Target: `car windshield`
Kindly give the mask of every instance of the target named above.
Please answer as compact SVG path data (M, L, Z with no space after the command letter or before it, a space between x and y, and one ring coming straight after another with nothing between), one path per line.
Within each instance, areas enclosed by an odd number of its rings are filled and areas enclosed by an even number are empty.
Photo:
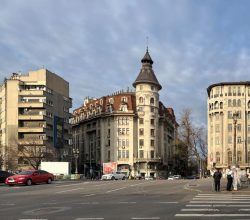
M17 174L19 175L30 175L34 172L32 171L23 171L19 173Z

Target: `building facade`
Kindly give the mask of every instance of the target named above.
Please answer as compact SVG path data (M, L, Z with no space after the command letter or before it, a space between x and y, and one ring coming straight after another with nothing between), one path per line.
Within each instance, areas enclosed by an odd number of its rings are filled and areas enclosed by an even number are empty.
M70 127L69 121L70 115L69 110L72 105L72 101L69 95L69 83L57 75L45 69L34 70L25 75L21 74L13 73L9 79L5 79L3 84L0 87L0 144L2 159L2 169L20 169L26 167L31 167L30 164L36 160L46 160L46 155L52 154L55 160L59 160L68 154L69 149Z
M73 141L73 148L79 149L79 170L86 176L100 176L102 172L102 164L108 162L116 162L118 170L124 173L128 176L150 176L155 177L162 176L166 176L168 171L173 167L174 143L177 129L177 125L173 109L165 107L159 100L159 90L162 88L157 79L152 68L153 62L147 50L145 55L141 61L142 65L141 71L133 84L135 90L120 91L113 94L94 99L85 99L83 105L73 111L72 129Z
M250 166L250 94L250 82L224 82L220 83L214 84L207 88L208 98L207 104L208 114L208 170L215 166L224 169L229 165L238 165L244 169Z

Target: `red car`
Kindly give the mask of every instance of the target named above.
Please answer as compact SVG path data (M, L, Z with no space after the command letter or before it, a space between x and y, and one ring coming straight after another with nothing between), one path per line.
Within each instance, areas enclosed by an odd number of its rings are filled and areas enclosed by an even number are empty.
M10 185L21 184L25 184L29 186L33 184L40 183L46 183L50 184L54 179L54 175L46 171L40 170L29 170L27 171L23 171L15 175L8 177L5 181L6 184L12 186Z

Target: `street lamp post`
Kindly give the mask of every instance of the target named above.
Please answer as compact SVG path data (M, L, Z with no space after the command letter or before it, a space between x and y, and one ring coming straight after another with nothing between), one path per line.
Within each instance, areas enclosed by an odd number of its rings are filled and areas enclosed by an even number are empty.
M236 148L236 134L237 120L239 115L238 112L234 112L236 113L233 113L233 117L234 129L234 138L233 153L233 162L235 166L237 165L237 161Z
M73 148L73 153L75 160L75 174L78 174L78 163L79 153L79 149L77 148Z

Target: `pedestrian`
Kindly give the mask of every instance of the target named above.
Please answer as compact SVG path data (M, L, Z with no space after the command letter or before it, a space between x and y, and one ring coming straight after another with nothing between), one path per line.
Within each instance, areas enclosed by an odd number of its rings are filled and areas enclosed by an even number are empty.
M220 180L222 176L222 174L218 168L217 168L213 176L214 180L215 191L218 192L220 191Z
M231 168L231 166L228 166L227 170L226 168L227 183L227 191L231 191L232 189L233 178L233 174Z

